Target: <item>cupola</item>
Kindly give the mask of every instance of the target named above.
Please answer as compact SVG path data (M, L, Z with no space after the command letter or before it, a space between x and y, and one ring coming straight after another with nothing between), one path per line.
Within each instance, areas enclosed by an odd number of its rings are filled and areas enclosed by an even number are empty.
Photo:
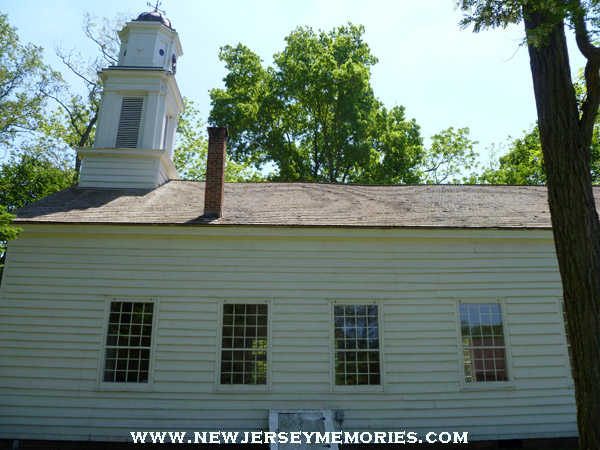
M121 46L118 63L119 66L152 67L161 67L175 73L177 60L182 54L181 44L175 30L171 27L171 23L165 16L158 12L149 12L141 14L124 28L119 34L121 41Z
M178 59L183 54L178 35L168 19L158 11L140 14L136 19L128 23L119 33L121 46L117 65L103 69L99 75L103 83L103 89L93 148L78 149L82 162L79 185L83 187L146 188L155 188L171 179L180 179L172 161L178 116L184 107L182 97L176 82L175 75Z

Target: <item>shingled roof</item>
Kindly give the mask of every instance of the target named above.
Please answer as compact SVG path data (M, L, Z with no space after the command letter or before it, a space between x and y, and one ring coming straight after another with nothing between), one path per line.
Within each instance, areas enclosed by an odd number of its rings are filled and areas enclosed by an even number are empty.
M196 225L234 225L348 227L467 228L534 228L547 229L551 227L546 187L536 186L440 185L377 186L305 183L226 183L223 215L220 219L212 220L202 218L205 182L171 181L156 189L152 190L85 188L71 187L18 210L15 223L155 224ZM600 190L595 190L596 198L600 200Z

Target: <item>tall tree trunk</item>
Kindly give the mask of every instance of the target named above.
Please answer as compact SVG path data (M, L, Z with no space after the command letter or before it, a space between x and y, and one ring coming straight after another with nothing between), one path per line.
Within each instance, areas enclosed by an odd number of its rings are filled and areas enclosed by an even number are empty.
M90 137L91 132L97 120L99 111L99 106L94 115L86 127L85 131L80 135L80 139L77 144L77 148L83 147L87 144ZM81 158L76 155L75 170L73 181L74 183L78 182L81 169ZM75 124L74 125L77 131Z
M529 44L530 61L538 116L539 130L547 177L548 194L556 251L563 285L565 306L573 355L573 369L581 449L600 449L600 224L594 201L590 171L590 149L592 128L581 121L571 77L563 23L553 25L544 44L536 46ZM526 32L529 38L539 25L552 23L552 18L537 10L530 3L523 8Z

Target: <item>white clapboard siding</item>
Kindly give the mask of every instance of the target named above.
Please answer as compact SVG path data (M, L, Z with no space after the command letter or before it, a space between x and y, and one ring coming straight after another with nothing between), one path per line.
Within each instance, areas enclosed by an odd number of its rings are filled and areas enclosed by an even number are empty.
M177 171L164 149L108 148L88 148L78 150L78 154L82 159L82 168L78 185L82 187L129 188L144 188L151 189L163 184L170 179L180 179Z
M154 188L157 184L157 176L159 161L156 159L147 158L125 157L122 156L110 158L105 155L89 155L84 158L79 185L82 187L92 186L97 187L107 187ZM137 150L131 150L132 153Z
M0 438L126 440L133 430L236 431L267 429L269 409L344 409L344 431L468 431L470 439L499 439L576 436L575 408L560 308L561 285L550 231L348 229L27 225L21 237L10 243L2 287L0 309ZM153 339L152 383L149 390L104 390L97 388L106 303L113 297L157 300L157 325ZM258 301L270 301L270 386L267 392L218 391L215 384L218 360L219 312L223 301ZM381 305L383 349L385 389L372 392L337 391L332 385L331 302L376 301ZM461 390L461 363L455 304L462 299L503 300L512 383L510 388Z

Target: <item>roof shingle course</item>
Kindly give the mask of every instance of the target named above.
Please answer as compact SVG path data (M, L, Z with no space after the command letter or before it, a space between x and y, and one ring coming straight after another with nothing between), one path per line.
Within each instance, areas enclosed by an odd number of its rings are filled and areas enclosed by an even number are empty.
M304 183L226 183L223 213L221 219L211 220L202 217L204 201L204 182L182 181L171 181L154 190L87 188L71 187L18 210L16 222L126 224L230 225L309 226L462 228L551 228L546 188L542 186L446 185L406 185L382 186ZM600 190L595 189L596 200L600 199Z

